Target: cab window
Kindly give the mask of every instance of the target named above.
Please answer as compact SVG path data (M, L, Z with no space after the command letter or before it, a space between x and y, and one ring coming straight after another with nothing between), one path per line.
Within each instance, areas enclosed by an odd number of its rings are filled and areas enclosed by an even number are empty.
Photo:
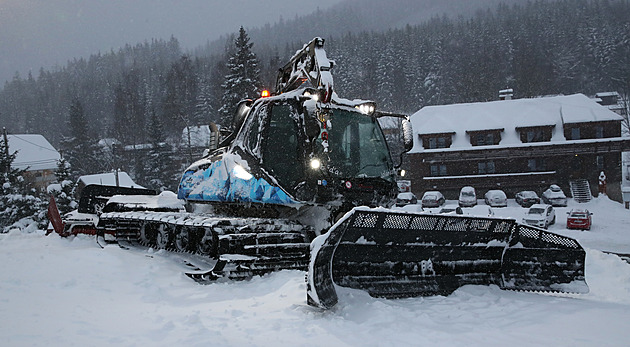
M264 166L272 171L272 174L285 189L292 190L303 178L302 162L300 156L300 148L298 138L298 131L294 109L289 104L276 104L271 107L271 111L270 120L266 134L263 156Z

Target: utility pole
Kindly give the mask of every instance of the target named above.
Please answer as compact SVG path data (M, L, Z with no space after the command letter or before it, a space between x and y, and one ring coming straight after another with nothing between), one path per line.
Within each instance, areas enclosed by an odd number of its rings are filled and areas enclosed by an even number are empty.
M9 148L7 132L6 127L3 127L3 135L5 146L5 157L8 158L9 158ZM5 169L7 174L10 173L11 167L10 169L10 165L6 165L8 166Z

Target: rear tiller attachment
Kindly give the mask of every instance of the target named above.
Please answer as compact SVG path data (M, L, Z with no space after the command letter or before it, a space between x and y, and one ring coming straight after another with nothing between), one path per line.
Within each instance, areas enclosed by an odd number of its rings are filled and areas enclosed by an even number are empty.
M415 214L379 209L355 208L330 229L328 233L315 239L312 245L308 275L307 300L310 305L329 309L338 302L335 285L364 290L374 297L397 298L419 296L446 295L467 284L498 285L501 289L582 293L589 292L584 275L585 251L576 240L532 227L521 225L512 219L475 217L451 215Z

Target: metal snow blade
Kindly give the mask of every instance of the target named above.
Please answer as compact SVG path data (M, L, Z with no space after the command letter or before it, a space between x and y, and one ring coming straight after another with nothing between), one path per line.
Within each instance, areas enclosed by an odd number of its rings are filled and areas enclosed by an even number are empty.
M186 275L197 282L203 284L208 284L222 279L237 280L245 280L257 275L264 275L268 273L283 270L306 270L308 263L308 250L309 244L302 243L298 244L291 244L279 245L283 250L281 255L269 256L251 256L236 254L225 254L220 256L218 261L212 269L207 271L197 271L187 272Z
M382 209L357 208L350 212L324 235L313 240L308 274L307 295L308 304L323 308L330 308L338 302L335 285L365 290L372 296L391 298L437 295L446 295L467 284L498 285L501 289L588 293L584 275L585 251L575 240L538 229L518 224L512 219L403 213Z

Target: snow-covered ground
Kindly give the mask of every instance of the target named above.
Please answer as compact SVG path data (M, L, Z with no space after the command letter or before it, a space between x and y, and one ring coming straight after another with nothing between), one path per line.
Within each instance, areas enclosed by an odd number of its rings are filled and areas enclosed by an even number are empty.
M165 252L126 250L111 244L101 250L89 236L63 239L55 235L44 236L42 232L0 234L0 340L3 346L48 346L52 345L103 346L411 346L629 346L630 339L630 265L614 255L604 253L599 250L630 253L630 211L603 197L579 206L593 210L593 228L590 232L565 230L566 212L571 206L557 209L558 223L550 227L551 231L577 238L587 250L586 277L591 292L583 295L556 295L503 291L495 286L465 286L449 296L389 300L372 298L362 291L339 289L340 302L332 311L323 311L307 306L304 273L299 271L284 271L246 281L198 285L183 275L184 265ZM525 211L511 200L507 208L495 209L497 215L521 218Z

